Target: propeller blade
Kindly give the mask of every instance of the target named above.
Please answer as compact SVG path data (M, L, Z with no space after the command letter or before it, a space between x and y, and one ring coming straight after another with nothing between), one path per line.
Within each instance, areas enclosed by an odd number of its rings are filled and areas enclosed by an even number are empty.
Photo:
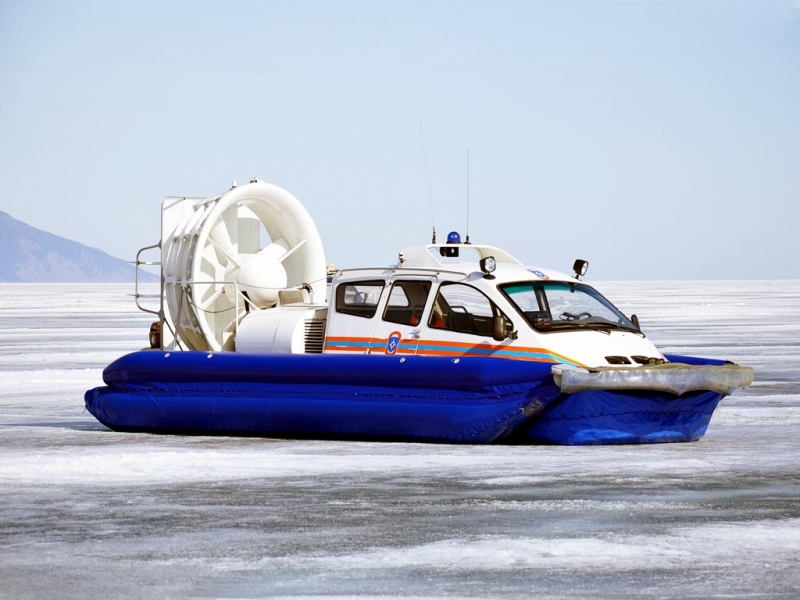
M289 254L288 246L284 239L281 239L269 244L259 251L257 255L263 256L268 255L280 262Z
M240 262L236 259L237 252L232 242L230 232L225 219L221 219L212 229L209 233L208 239L217 251L219 261L225 266L228 266L228 263L233 263L236 267L241 267Z
M213 292L210 296L201 303L199 305L200 308L205 311L209 309L219 297L223 294L224 290L224 286L220 286L217 290Z
M306 243L306 239L300 239L296 245L286 251L279 259L282 262L292 254L298 249L302 247Z

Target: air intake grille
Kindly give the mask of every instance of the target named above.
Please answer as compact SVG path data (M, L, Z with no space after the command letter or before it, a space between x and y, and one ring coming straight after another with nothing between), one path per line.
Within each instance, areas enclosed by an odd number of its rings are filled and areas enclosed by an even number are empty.
M313 319L307 319L305 322L305 353L322 353L323 351L325 324L325 320Z
M613 365L626 364L631 364L631 361L627 357L623 356L606 356L605 358L608 363Z
M634 362L644 365L656 365L663 364L667 361L661 358L641 356L639 355L630 356Z

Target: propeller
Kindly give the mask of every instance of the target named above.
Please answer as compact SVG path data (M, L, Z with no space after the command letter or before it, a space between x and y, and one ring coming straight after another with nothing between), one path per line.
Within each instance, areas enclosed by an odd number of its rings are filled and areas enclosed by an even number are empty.
M326 279L325 257L317 229L304 207L292 195L278 187L262 182L252 182L215 197L193 202L190 208L183 210L181 220L173 232L165 231L162 236L165 259L165 309L179 337L189 348L201 350L233 349L238 323L252 310L265 310L278 306L279 290L309 288L311 302L324 303Z

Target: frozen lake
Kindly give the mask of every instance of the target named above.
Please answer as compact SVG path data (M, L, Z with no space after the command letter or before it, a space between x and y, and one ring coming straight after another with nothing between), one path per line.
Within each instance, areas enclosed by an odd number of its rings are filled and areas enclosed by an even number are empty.
M158 436L109 432L83 409L83 391L101 384L102 367L120 355L146 345L150 317L134 308L128 285L50 285L0 284L0 597L112 598L116 597L313 598L417 597L466 598L797 598L800 594L800 281L597 283L624 312L637 314L646 333L666 352L730 359L756 368L755 385L723 401L703 440L689 444L589 447L489 447Z

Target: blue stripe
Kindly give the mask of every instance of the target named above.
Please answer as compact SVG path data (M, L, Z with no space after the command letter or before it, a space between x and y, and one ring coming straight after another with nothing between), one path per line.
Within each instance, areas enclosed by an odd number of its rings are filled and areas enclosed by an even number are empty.
M418 351L438 351L453 352L471 355L484 356L489 356L516 359L523 358L533 358L558 363L563 363L578 366L577 364L567 360L559 358L549 353L543 352L529 352L511 349L493 348L465 348L462 346L447 346L439 345L433 346L422 343L418 345Z
M386 346L386 342L359 342L337 341L326 341L325 344L326 347L340 347L363 348L382 348Z
M575 363L545 352L528 352L510 349L493 348L465 348L461 346L453 346L433 345L418 343L416 347L418 353L423 353L427 351L436 351L451 352L463 355L516 359L527 358L556 363L561 363L576 366L580 366ZM367 342L345 341L326 341L325 348L330 349L354 348L361 349L384 349L387 342L379 341ZM409 349L415 346L414 342L409 343L401 342L398 349Z

